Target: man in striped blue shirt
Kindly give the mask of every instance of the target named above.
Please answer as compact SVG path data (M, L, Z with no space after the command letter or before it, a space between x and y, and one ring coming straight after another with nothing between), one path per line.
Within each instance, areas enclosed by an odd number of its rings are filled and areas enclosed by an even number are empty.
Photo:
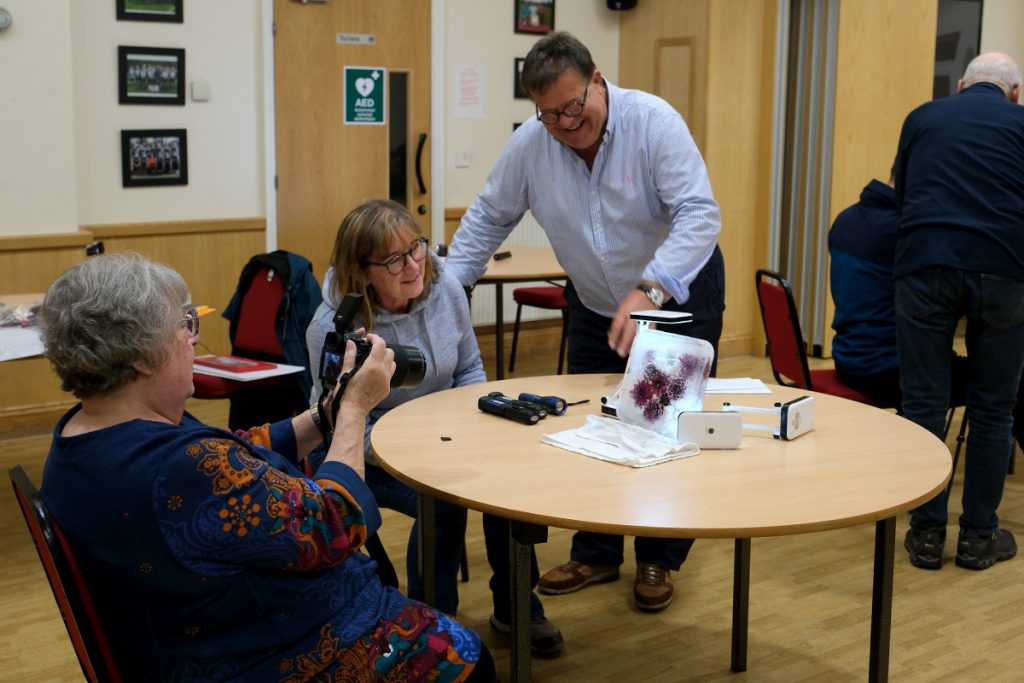
M636 330L629 314L654 308L692 313L694 321L679 332L709 341L717 351L724 308L724 262L716 242L721 228L719 211L702 158L681 116L666 101L644 92L617 88L602 77L586 47L570 34L555 31L538 41L527 56L520 80L537 107L537 116L518 128L502 152L481 193L464 215L448 258L448 266L465 286L473 285L484 271L488 260L529 210L544 230L569 280L565 294L570 307L569 368L572 373L622 373ZM617 579L623 559L623 537L579 531L574 536L570 562L553 569L539 579L540 592L550 594L572 593L588 584ZM670 571L678 571L693 543L692 539L661 539L635 538L637 571L633 594L640 610L657 611L671 603L673 588Z

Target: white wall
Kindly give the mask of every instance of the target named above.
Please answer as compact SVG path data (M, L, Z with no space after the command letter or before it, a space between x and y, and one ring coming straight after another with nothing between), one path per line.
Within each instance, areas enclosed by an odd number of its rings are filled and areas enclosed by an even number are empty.
M0 34L0 208L0 234L75 232L78 228L75 169L75 108L72 94L70 0L4 0L3 5L11 13L13 22L10 28Z
M183 23L116 21L113 0L73 0L72 9L74 101L77 162L78 218L81 225L116 223L264 216L262 83L260 4L251 0L185 0ZM208 102L192 102L187 85L185 106L118 105L117 52L118 45L181 48L186 50L186 80L208 82L212 93ZM189 185L122 188L121 184L120 129L181 128L187 129Z
M512 131L512 125L534 115L534 107L530 100L513 98L514 57L523 58L540 36L513 33L513 6L511 2L488 0L447 0L445 60L447 116L444 156L446 206L467 206L482 189L487 176ZM589 48L597 66L612 82L616 82L618 71L618 13L607 9L606 4L599 0L557 0L554 28L571 32ZM485 119L454 118L452 109L455 95L453 77L456 65L482 65L485 73ZM469 168L454 168L456 153L468 153L471 162Z
M260 3L253 0L185 0L185 24L117 22L112 0L2 0L13 17L13 27L0 35L0 222L0 235L57 233L77 230L80 225L265 215L263 81ZM445 206L466 206L479 192L514 123L532 114L530 101L512 98L513 57L523 57L536 38L513 32L511 3L505 1L445 0L446 137L444 146ZM207 104L188 101L184 107L122 106L117 104L116 48L118 44L185 47L188 80L208 80L213 96ZM185 127L189 134L190 185L185 187L121 188L119 130L138 127ZM599 67L615 82L618 62L618 16L598 0L557 0L555 27L573 32L589 46ZM1024 24L1024 4L1016 0L985 0L981 49L1005 51L1024 65L1024 45L1018 37ZM453 119L450 109L452 72L456 64L481 64L486 72L485 119ZM462 170L454 167L455 152L468 152L471 166ZM533 229L525 224L517 233L534 242Z
M1006 53L1013 58L1020 67L1024 69L1024 43L1021 36L1024 31L1024 3L1019 0L984 0L982 18L981 52L993 51Z

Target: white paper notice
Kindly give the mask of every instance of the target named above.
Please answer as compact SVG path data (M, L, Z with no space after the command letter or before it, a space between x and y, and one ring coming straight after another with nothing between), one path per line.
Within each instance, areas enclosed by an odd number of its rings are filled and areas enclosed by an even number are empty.
M485 91L485 71L483 65L456 65L454 71L454 117L482 119L485 115L484 99Z

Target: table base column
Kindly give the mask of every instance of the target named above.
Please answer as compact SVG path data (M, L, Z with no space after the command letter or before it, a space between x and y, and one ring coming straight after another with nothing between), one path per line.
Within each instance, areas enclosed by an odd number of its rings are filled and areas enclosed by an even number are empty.
M734 567L733 608L732 642L731 657L731 669L736 672L742 672L747 670L747 652L749 608L751 542L749 538L735 539Z
M895 541L895 516L876 522L870 646L869 671L869 682L880 683L888 680L888 673L891 627Z
M517 683L529 681L531 676L530 601L531 583L531 551L534 544L547 542L548 527L517 521L511 521L509 543L510 556L511 620L510 681Z

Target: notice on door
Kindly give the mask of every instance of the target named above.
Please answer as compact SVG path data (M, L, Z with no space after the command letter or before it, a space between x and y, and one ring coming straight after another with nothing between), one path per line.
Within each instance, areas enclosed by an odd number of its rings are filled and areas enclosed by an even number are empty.
M387 71L382 67L362 67L344 66L344 124L361 125L384 125L385 118Z

